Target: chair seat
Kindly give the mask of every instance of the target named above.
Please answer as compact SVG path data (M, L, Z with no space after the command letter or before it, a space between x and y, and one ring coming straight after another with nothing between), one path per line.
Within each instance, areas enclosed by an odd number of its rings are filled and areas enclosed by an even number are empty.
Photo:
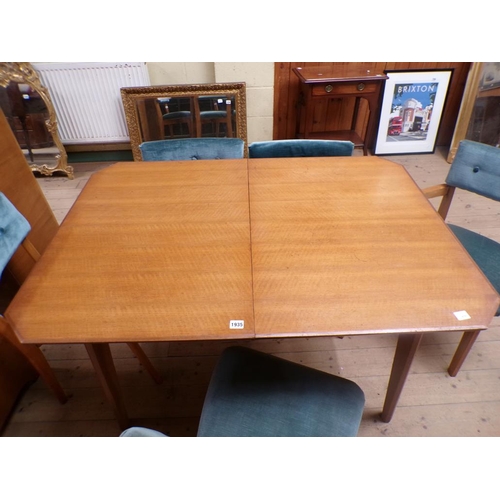
M188 118L192 115L190 111L176 111L178 112L174 112L168 113L163 115L163 119L166 120L172 120L184 118Z
M227 117L227 115L226 111L204 111L200 112L200 118L210 120L215 119L223 119Z
M0 192L0 276L13 255L29 232L31 227L27 220L17 210L4 194Z
M448 225L460 242L488 279L499 294L500 292L500 245L499 243L484 236L464 228L450 224L449 223ZM496 311L496 316L500 316L500 308Z
M266 436L270 437L291 436L357 436L364 405L364 393L354 382L273 356L243 347L230 347L224 351L213 373L204 404L197 436Z

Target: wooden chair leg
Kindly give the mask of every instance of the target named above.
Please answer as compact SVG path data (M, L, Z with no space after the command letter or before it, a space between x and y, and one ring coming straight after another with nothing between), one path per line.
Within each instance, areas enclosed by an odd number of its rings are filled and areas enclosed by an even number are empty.
M54 393L61 404L67 403L67 397L45 357L37 345L29 344L21 344L18 340L11 326L4 317L0 317L0 333L16 348L21 352L46 384Z
M164 382L161 376L154 367L149 359L143 350L138 343L127 343L127 344L133 353L138 359L140 363L146 370L157 384Z
M449 376L455 377L458 373L466 358L479 334L481 330L475 330L473 331L466 331L463 335L448 369Z

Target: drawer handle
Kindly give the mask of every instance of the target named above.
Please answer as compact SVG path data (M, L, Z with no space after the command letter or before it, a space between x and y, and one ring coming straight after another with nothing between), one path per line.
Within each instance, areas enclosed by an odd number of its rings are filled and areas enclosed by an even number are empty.
M332 92L333 88L333 86L331 85L326 85L325 87L325 91L328 93Z
M357 89L360 91L364 90L365 89L365 85L364 83L360 83L357 85Z

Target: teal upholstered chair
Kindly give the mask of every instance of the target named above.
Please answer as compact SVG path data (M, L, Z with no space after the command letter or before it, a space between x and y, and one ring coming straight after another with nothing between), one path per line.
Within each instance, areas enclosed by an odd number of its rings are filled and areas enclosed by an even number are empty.
M442 218L446 219L456 188L463 189L500 202L500 149L495 147L471 141L465 140L460 142L458 149L444 184L424 189L424 193L429 198L443 196L438 211ZM500 243L467 229L451 224L447 224L483 272L495 289L500 293ZM479 332L475 332L472 336L464 336L449 369L450 375L455 376L461 367ZM500 316L500 307L495 315Z
M365 398L362 390L352 381L250 349L234 346L224 351L212 375L203 407L198 430L198 437L310 437L319 436L352 437L357 435L363 412ZM140 428L129 428L121 436L134 437L163 435L156 431Z
M290 157L311 157L334 156L352 156L354 148L354 144L349 141L325 140L294 139L290 140L283 140L256 142L252 143L249 147L249 158L267 158Z
M236 138L196 138L192 139L179 139L144 142L139 147L144 161L172 161L195 160L222 159L239 159L244 157L244 140Z

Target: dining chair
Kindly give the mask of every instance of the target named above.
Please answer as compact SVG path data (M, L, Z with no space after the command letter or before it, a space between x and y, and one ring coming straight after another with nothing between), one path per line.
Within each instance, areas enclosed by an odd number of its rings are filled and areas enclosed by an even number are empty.
M197 437L353 437L357 435L363 412L365 400L364 393L357 384L349 380L245 347L233 346L224 350L213 372L205 398L198 428ZM122 437L156 437L164 434L151 429L133 427L122 432Z
M224 95L210 95L208 96L199 96L194 99L194 107L197 132L196 137L203 137L203 130L205 125L211 125L211 130L210 134L220 138L222 132L224 137L233 138L233 123L234 107L231 99Z
M442 197L437 211L445 221L456 190L458 188L483 196L496 201L500 201L500 149L495 147L464 139L460 143L444 184L422 189L427 198ZM448 226L499 294L500 292L500 243L480 234L465 228L448 223ZM464 334L448 370L450 376L456 376L479 334L479 330ZM500 317L500 307L495 315Z
M255 142L249 145L249 158L268 158L291 157L312 157L335 156L352 156L355 144L349 141L329 140L295 139L282 140Z
M173 161L196 160L221 159L240 159L244 157L244 140L237 138L196 138L192 139L178 139L143 142L139 147L144 161Z
M156 101L157 111L162 137L165 137L165 131L168 130L168 135L172 138L184 134L183 129L183 125L185 125L187 129L187 134L190 138L194 136L194 127L193 114L191 110L191 99L189 99L189 110L185 110L181 109L177 110L171 110L170 107L171 98L158 98ZM175 133L177 130L178 134Z

